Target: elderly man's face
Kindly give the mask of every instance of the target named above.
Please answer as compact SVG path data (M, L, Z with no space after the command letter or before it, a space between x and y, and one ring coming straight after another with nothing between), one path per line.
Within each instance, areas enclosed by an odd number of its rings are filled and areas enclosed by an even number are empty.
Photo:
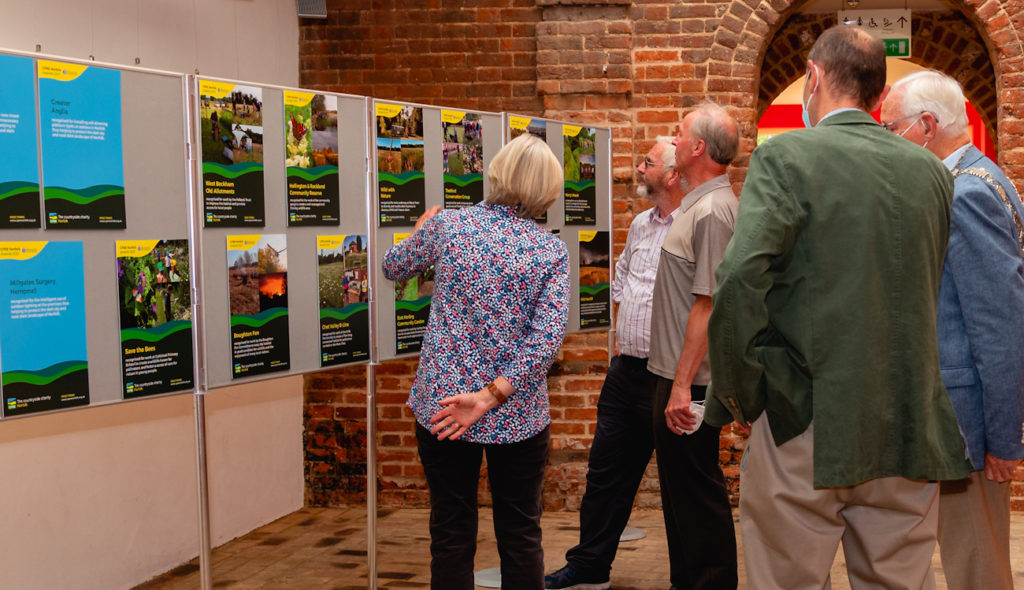
M923 145L925 141L924 133L925 128L921 120L923 113L914 113L909 115L904 115L902 110L903 94L890 93L882 105L881 112L881 122L886 129L918 145Z
M665 149L664 145L660 143L656 143L650 150L645 158L637 167L641 182L637 189L638 195L652 200L664 189L664 177L667 170L662 157Z

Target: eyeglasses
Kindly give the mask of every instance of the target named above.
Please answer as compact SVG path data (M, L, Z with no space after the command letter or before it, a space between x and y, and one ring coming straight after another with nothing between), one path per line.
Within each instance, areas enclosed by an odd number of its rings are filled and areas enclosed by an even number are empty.
M649 169L658 166L665 166L665 163L662 161L657 161L653 160L648 156L644 158L643 163L644 167Z
M925 114L932 114L938 124L938 117L928 111L921 111L892 121L881 123L884 128L889 131L895 133L896 124L905 120L922 117ZM903 133L907 133L905 129Z

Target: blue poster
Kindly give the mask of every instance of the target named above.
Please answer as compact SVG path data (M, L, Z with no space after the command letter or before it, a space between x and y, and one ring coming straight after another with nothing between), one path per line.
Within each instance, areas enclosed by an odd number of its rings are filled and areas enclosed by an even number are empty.
M40 128L43 170L43 188L47 229L73 229L96 228L122 229L126 227L125 217L122 126L121 117L121 73L116 70L59 62L40 60L38 64Z
M39 170L37 154L34 80L33 73L33 61L29 58L0 55L0 80L5 81L0 87L0 154L4 154L0 161L0 229L11 228L38 228L40 224L39 207Z
M89 404L87 349L82 242L37 242L0 242L0 277L4 278L0 290L0 377L4 417L85 405Z

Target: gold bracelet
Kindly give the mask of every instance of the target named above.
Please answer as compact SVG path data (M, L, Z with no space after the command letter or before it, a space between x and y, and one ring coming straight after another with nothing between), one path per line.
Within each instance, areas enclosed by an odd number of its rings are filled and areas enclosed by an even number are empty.
M499 405L504 404L508 399L507 395L503 394L495 383L492 381L485 386L492 396L497 400Z

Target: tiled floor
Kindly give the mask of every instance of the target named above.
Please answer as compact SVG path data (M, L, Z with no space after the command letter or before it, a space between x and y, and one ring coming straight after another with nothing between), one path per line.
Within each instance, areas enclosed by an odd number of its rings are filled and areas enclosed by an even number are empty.
M236 590L306 589L347 590L366 589L366 515L363 507L305 508L213 550L214 588ZM383 589L412 588L429 588L428 511L420 509L381 510L378 522L378 587ZM657 511L634 511L630 524L646 532L646 538L621 544L611 577L613 590L648 590L668 588L668 565L661 513ZM544 541L548 571L564 565L564 551L576 542L578 535L578 514L571 512L547 513L543 519ZM148 590L192 590L200 587L197 561L192 561L136 588ZM476 566L478 570L498 566L498 558L488 510L482 510ZM1014 514L1011 547L1015 577L1020 588L1024 588L1024 514ZM832 570L833 590L849 590L841 554ZM936 553L937 588L946 589ZM746 588L746 575L740 557L740 589Z

